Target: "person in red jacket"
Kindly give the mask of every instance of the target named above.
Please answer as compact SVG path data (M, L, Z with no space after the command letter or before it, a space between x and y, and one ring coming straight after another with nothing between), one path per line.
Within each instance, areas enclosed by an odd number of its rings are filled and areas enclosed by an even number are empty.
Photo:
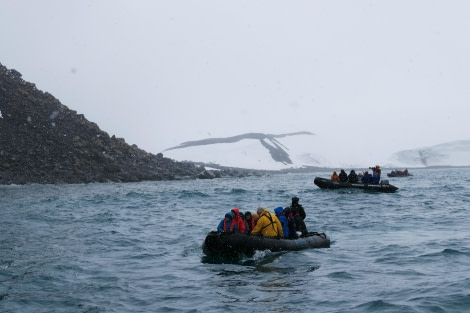
M243 233L245 233L245 221L239 217L240 213L238 208L233 208L231 211L233 216L232 220L232 224L231 228L233 228L236 224L238 228L238 232Z

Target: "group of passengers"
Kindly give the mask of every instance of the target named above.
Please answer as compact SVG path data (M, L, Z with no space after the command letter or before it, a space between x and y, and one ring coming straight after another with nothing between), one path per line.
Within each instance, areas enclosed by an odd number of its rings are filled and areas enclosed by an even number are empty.
M407 168L404 170L392 170L390 174L393 176L407 176L408 174L408 170Z
M276 207L273 214L266 208L262 207L258 207L257 212L252 214L249 210L243 214L238 208L234 208L229 212L226 213L224 218L220 222L217 229L220 232L241 233L255 235L261 235L267 237L271 237L292 239L296 239L300 236L307 236L308 232L304 220L306 216L305 210L299 202L299 197L293 197L291 206L285 207Z
M374 166L376 167L369 167L372 171L372 175L368 171L358 174L360 175L356 174L355 170L351 170L348 175L342 168L340 171L339 176L335 170L330 178L333 181L346 182L353 183L357 183L359 182L367 184L378 184L380 181L381 169L379 165Z

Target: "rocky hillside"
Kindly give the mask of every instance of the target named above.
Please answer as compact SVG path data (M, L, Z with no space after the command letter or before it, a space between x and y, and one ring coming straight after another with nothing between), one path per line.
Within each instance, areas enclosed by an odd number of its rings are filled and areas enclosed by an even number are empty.
M38 90L34 84L24 81L18 71L6 68L0 63L0 184L55 183L123 182L134 182L148 180L163 180L209 178L228 176L242 176L251 174L245 171L226 169L215 171L206 170L203 166L188 162L176 162L160 154L154 155L141 150L135 145L128 145L123 138L111 137L94 123L87 121L84 116L68 108L50 94Z

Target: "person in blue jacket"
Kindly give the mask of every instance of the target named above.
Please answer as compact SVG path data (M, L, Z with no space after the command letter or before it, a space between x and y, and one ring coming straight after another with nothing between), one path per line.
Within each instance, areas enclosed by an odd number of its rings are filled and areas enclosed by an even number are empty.
M278 207L274 209L274 211L279 220L282 225L283 233L284 234L284 238L289 238L289 230L288 221L283 208L282 207Z
M367 183L366 184L372 183L372 175L369 174L366 170L361 179L362 184L363 183Z
M231 227L233 216L231 212L227 212L225 215L224 219L221 220L217 228L218 231L221 232L231 232L233 229L231 229ZM234 225L234 229L239 230L238 229L237 225Z
M380 180L380 176L378 171L373 171L372 179L372 183L374 184L378 184Z

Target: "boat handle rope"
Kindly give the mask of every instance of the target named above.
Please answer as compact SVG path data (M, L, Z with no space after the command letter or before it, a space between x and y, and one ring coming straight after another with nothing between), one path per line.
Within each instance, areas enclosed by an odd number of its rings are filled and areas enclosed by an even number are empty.
M324 239L328 238L327 237L325 233L323 232L324 233L313 232L308 233L315 236L318 236Z

